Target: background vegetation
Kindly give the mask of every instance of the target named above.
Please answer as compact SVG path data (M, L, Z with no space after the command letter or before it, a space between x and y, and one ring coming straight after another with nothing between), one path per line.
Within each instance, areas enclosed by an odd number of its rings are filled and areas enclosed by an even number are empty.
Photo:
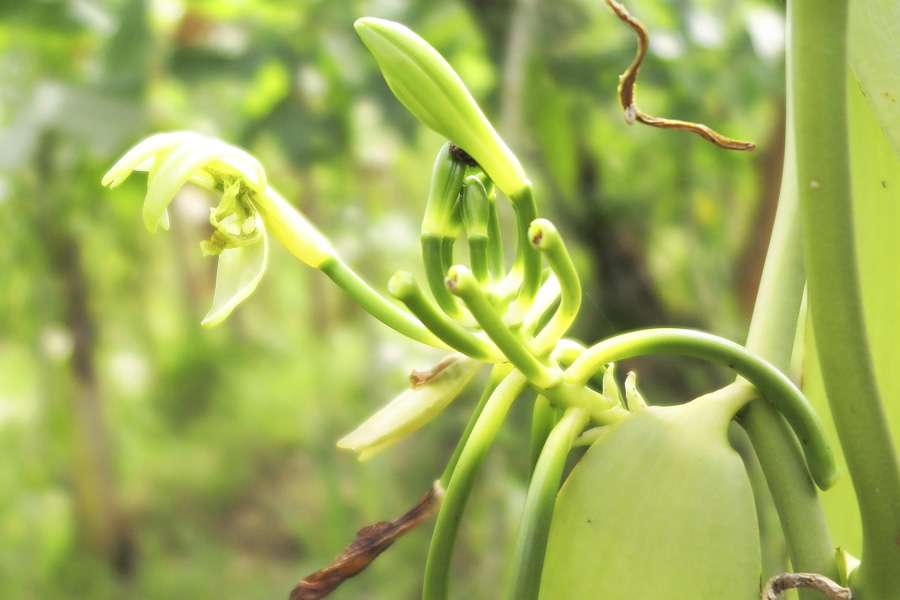
M435 355L403 340L347 303L328 281L275 248L268 273L253 298L217 331L198 327L211 297L214 261L200 256L208 206L201 192L182 192L170 235L149 236L140 224L143 183L137 176L113 193L99 186L101 174L132 142L156 130L193 129L223 137L258 154L276 185L334 240L342 255L380 287L394 269L417 266L418 227L432 160L441 140L416 124L391 95L351 25L358 16L373 15L404 21L437 47L460 73L530 169L541 207L565 233L586 281L586 310L575 331L588 342L614 331L659 324L701 326L741 341L752 304L779 187L784 126L781 4L767 1L633 0L629 5L651 30L652 53L641 74L640 101L648 112L710 123L724 133L760 144L754 154L726 153L688 134L625 126L615 102L616 77L634 53L632 35L596 0L372 0L36 0L0 3L0 454L0 594L5 598L283 598L296 580L330 560L362 524L395 516L416 500L439 473L474 401L470 394L414 438L364 465L334 449L335 440L399 390L410 368L427 366ZM497 583L524 493L528 410L520 403L487 464L464 524L454 586L460 597L490 597ZM396 545L368 573L341 588L335 598L416 598L428 535L424 527ZM727 377L693 363L656 360L640 365L643 386L654 402L684 400Z

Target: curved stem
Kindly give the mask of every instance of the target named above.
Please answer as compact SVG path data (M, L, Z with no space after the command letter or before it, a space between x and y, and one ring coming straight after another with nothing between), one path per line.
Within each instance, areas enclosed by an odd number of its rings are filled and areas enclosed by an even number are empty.
M802 393L784 374L767 362L735 343L714 335L694 330L673 328L659 328L634 331L609 338L591 347L566 370L564 379L567 383L582 384L607 363L645 354L677 354L710 360L728 366L747 379L781 412L792 426L803 446L809 468L819 486L826 490L836 480L837 472L833 455L814 411Z
M444 344L420 322L407 312L392 303L370 286L339 258L335 257L327 260L318 268L341 288L365 310L387 326L412 339L427 345L439 348L447 348Z
M431 331L446 344L452 348L468 356L484 360L496 361L501 358L498 351L493 345L469 331L440 311L425 295L410 273L399 271L390 279L388 287L391 294L406 305L409 310Z
M456 300L448 291L444 283L446 268L444 261L446 252L447 238L439 236L425 234L421 237L422 255L425 272L429 288L438 304L445 313L454 318L459 317L459 308Z
M558 308L549 322L539 333L532 344L535 354L540 356L549 351L566 332L575 320L581 305L582 293L580 279L563 241L555 227L546 219L536 219L529 228L529 239L547 258L551 268L559 283L561 300Z
M527 380L521 372L514 371L505 377L490 396L471 432L452 472L433 532L425 569L423 600L445 600L448 595L450 562L461 518L475 478L486 455L493 443L514 400L520 395L527 385Z
M588 422L589 414L585 409L572 407L568 409L548 437L533 472L521 519L513 556L511 576L505 597L511 600L532 600L538 597L544 558L556 497L562 477L566 459L575 439Z
M507 362L493 366L488 378L488 382L459 439L452 455L439 478L439 482L442 489L446 489L461 454L474 428L490 397L499 384L511 372L511 367Z
M523 372L530 382L540 388L553 386L559 381L561 373L558 369L552 369L535 357L522 341L504 322L484 293L468 268L461 265L455 265L448 274L447 284L452 293L461 298L473 316L485 332L516 368Z
M876 382L866 332L853 231L846 93L847 69L847 0L837 0L821 3L796 0L791 4L791 31L796 52L793 65L798 187L805 236L804 245L809 294L809 306L827 395L861 511L863 534L862 562L855 579L862 597L882 600L900 598L900 465Z
M528 233L529 227L538 214L532 188L529 184L521 190L515 197L511 198L516 218L517 238L517 246L516 263L522 267L522 280L511 318L514 323L518 322L527 310L537 292L541 282L541 257L538 251L531 244Z

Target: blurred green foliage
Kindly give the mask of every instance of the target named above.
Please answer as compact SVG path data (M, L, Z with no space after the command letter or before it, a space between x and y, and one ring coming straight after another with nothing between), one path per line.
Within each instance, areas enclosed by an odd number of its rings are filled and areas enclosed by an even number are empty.
M449 455L475 398L464 395L439 422L367 464L336 451L333 442L400 389L410 368L427 366L437 358L366 318L323 279L277 248L258 292L218 331L198 327L211 298L214 261L201 257L198 243L206 234L207 200L197 191L180 195L170 235L149 236L139 224L143 183L136 177L112 193L98 185L103 171L134 141L156 130L193 129L221 137L257 153L276 185L334 240L342 255L380 288L395 268L417 269L418 227L432 161L442 140L418 126L392 97L351 25L356 17L372 14L405 22L436 46L453 64L524 161L536 183L541 210L560 225L585 279L585 316L575 329L586 342L621 329L657 324L702 326L737 339L743 338L777 195L783 130L783 24L777 2L633 0L631 8L651 30L652 46L638 92L647 112L700 121L761 146L754 154L726 153L688 134L625 126L615 101L616 78L634 53L632 35L596 0L465 0L437 3L420 0L33 0L0 4L0 450L0 594L4 598L284 598L296 580L331 560L362 524L398 516L428 488ZM529 407L520 402L488 462L464 523L454 588L461 597L493 596L524 495ZM428 535L427 526L397 544L366 573L337 591L335 598L416 598ZM689 362L641 363L643 387L656 402L681 401L727 377Z

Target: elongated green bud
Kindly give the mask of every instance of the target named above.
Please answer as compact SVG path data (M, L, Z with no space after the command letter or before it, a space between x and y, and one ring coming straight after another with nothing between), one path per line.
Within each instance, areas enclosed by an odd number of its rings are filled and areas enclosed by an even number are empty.
M445 237L456 237L460 229L460 214L459 199L467 166L463 161L459 160L450 143L445 143L439 151L434 162L428 195L421 230L422 236Z
M413 371L410 377L410 387L392 400L337 443L337 447L357 453L360 460L366 460L414 432L442 412L459 394L476 373L481 362L457 354L449 356L427 371Z
M444 58L422 38L401 24L367 16L356 21L354 25L358 34L377 61L387 84L400 102L421 122L459 146L475 159L504 193L511 197L516 195L530 184L520 163L490 123L459 76Z

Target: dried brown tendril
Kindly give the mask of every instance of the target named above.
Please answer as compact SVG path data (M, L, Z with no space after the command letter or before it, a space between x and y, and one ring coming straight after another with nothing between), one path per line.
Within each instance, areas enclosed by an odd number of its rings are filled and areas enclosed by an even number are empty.
M756 145L752 142L737 140L723 136L706 125L687 121L651 116L640 110L635 101L635 88L638 72L647 52L649 41L648 33L643 24L632 16L623 5L615 0L605 0L616 15L636 33L638 40L638 48L634 59L625 71L620 75L618 89L619 100L624 112L626 123L631 124L636 121L654 127L689 131L698 135L716 145L726 149L746 151L754 149Z
M841 586L823 575L808 573L785 573L771 577L764 587L761 596L761 600L780 600L784 591L790 589L805 588L817 590L830 600L852 600L852 594L850 589Z
M290 600L318 600L326 597L345 581L367 568L380 554L386 550L400 537L430 517L440 505L444 489L436 480L431 488L417 503L414 507L393 521L375 523L359 530L354 540L327 566L307 576L294 587L290 594Z

